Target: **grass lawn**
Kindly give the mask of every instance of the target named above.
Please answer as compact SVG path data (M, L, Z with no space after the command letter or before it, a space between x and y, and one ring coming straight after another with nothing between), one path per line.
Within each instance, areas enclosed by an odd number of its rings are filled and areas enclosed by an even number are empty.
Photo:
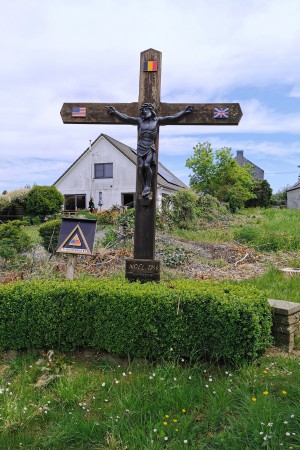
M254 363L235 368L206 363L190 366L186 361L172 362L150 365L143 361L128 362L106 355L99 356L91 354L80 357L54 355L51 364L45 359L42 363L39 355L28 354L20 355L11 361L2 361L0 368L0 448L5 450L20 449L115 449L146 450L167 448L172 450L193 449L255 450L259 448L274 449L300 449L300 360L295 356L280 355L271 352ZM57 372L59 377L43 387L34 387L38 382Z

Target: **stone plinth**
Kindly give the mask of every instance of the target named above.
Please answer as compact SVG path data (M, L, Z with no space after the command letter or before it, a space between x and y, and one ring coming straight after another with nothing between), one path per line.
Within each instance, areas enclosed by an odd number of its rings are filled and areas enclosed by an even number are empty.
M295 336L300 333L300 303L289 302L280 300L268 299L269 303L272 309L273 319L272 333L274 338L274 342L275 346L282 348L290 352L294 349L295 341Z

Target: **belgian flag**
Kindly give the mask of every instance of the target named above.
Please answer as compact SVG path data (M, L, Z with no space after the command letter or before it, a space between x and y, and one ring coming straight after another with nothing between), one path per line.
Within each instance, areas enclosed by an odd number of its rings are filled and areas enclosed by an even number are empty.
M143 64L143 71L157 71L157 61L145 61Z

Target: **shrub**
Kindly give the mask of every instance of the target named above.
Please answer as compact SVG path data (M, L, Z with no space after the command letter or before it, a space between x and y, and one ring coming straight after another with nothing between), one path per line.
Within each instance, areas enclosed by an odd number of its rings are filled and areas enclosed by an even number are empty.
M58 240L60 231L61 223L61 219L56 219L45 223L39 227L39 233L42 239L42 244L45 249L49 252L51 253L55 252L56 248L58 244Z
M116 353L121 356L148 358L152 360L169 357L176 358L183 357L192 360L203 358L216 359L220 358L237 363L258 356L270 345L271 311L265 295L255 288L224 283L200 282L186 280L169 283L130 283L124 280L109 280L103 279L92 282L88 280L72 281L54 281L40 280L0 286L0 316L4 319L0 323L0 349L58 348L65 351L81 347L90 347Z
M197 201L197 195L191 190L186 189L177 192L172 198L171 218L172 218L174 224L180 228L187 229L191 228L195 225L196 221L197 213L196 205Z
M5 224L0 224L0 256L5 259L14 259L17 254L26 252L30 250L32 246L32 242L30 238L23 229L20 221L12 221Z
M62 206L64 202L64 198L61 193L57 190L55 186L34 186L29 192L26 199L26 212L29 214L34 214L43 217L60 212Z

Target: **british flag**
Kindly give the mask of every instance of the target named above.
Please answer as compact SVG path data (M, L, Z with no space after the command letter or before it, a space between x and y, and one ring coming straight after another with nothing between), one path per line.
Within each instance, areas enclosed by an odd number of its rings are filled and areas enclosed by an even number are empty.
M229 108L225 108L219 107L221 108L214 108L214 118L217 119L227 119L229 116Z

